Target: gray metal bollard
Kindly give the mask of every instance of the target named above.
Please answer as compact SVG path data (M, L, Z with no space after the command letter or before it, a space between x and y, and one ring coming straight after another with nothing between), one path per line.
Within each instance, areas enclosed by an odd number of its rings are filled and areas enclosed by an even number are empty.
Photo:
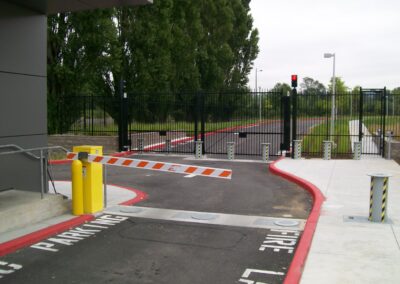
M268 162L269 158L270 144L272 143L261 143L262 147L262 158L263 162Z
M171 151L171 140L169 139L168 138L165 142L165 148L167 153L170 153Z
M354 142L354 148L353 159L355 160L359 160L361 159L362 149L362 142L360 141L356 142Z
M235 142L227 142L227 152L228 160L234 160L235 158Z
M197 159L201 159L202 157L202 147L203 141L199 140L198 140L194 143L196 144L195 147L195 158Z
M378 173L379 174L368 174L371 176L370 197L370 203L369 216L368 220L372 222L377 222L381 223L386 221L387 216L386 211L387 211L388 191L388 187L389 179L390 175Z
M140 153L144 151L144 138L138 138L137 141L138 145L137 149L138 147L138 150Z
M301 159L302 153L302 148L301 150L302 144L302 140L293 140L294 159Z
M323 159L326 160L330 160L331 158L333 141L327 140L329 141L323 141Z

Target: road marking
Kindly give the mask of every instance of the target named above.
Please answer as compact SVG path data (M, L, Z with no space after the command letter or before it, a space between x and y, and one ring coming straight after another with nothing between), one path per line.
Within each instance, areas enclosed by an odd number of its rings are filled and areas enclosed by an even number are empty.
M82 240L90 237L100 232L124 221L129 217L110 215L101 215L94 220L80 226L59 234L51 237L44 241L42 241L30 246L31 248L45 251L54 252L58 252L60 247L65 246L70 246Z
M282 272L278 272L265 270L253 269L246 269L244 273L242 275L240 280L239 278L239 282L250 284L268 284L265 282L261 282L248 279L252 273L253 274L274 275L278 275L281 276L286 275ZM247 279L245 279L246 277Z
M6 261L0 261L0 279L4 277L3 276L11 274L23 268L23 266L19 264L4 262Z
M285 251L289 254L293 254L296 245L299 237L300 236L300 232L296 230L274 229L270 231L274 233L268 234L259 249L259 251L264 251L267 249L272 249L273 252L278 252Z
M190 174L183 177L186 178L192 178L197 176L194 174Z
M133 206L123 206L119 205L105 209L105 213L109 214L133 217L175 221L182 222L200 223L216 225L220 225L242 227L268 229L282 229L282 226L276 225L275 222L279 220L282 221L288 219L246 215L229 214L210 212L203 212L179 210ZM298 225L290 228L290 230L303 230L306 221L302 219L290 219L298 222ZM124 212L128 208L134 208L139 209L134 212ZM209 215L214 217L212 218L194 218L199 215L205 216Z

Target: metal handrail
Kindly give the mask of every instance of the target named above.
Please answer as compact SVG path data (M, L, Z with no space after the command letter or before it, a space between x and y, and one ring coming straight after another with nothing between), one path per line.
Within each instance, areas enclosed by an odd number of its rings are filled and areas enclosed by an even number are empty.
M0 149L5 148L9 148L13 147L19 149L15 151L1 152L0 151L0 155L8 155L22 153L26 154L36 159L40 159L40 157L33 154L32 151L36 151L53 150L58 149L62 150L67 153L68 152L70 152L67 149L61 146L53 146L41 147L35 148L25 149L17 145L13 144L8 144L10 145L0 145Z
M44 176L44 167L46 167L45 172L47 172L47 162L45 165L44 160L43 151L47 150L53 150L57 149L62 150L66 152L68 152L69 151L65 148L61 146L50 146L34 148L26 149L14 144L9 144L7 145L0 145L0 149L9 148L14 148L19 149L15 151L1 152L0 151L0 155L9 155L22 153L34 158L40 160L40 164L41 184L41 197L43 200L44 194L44 189L45 185ZM33 151L40 151L40 156L37 156L30 152L32 152Z

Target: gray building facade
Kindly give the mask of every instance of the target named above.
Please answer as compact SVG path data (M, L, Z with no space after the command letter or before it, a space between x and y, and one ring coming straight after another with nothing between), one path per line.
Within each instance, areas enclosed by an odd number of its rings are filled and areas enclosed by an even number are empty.
M6 0L0 0L0 145L14 144L24 148L47 147L47 72L46 68L47 46L47 15L60 12L85 10L99 8L108 8L116 6L149 4L153 0ZM0 156L0 190L14 189L40 192L41 170L39 161L23 154ZM0 150L9 152L12 148Z

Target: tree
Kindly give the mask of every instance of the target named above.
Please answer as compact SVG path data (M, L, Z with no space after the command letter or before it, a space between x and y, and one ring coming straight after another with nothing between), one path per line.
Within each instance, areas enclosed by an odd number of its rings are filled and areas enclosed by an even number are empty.
M360 94L360 92L361 86L358 85L354 87L353 88L351 91L352 94L356 94L356 95Z
M276 83L272 90L274 92L282 92L285 96L288 92L291 93L292 88L286 83Z
M141 105L132 111L134 119L165 119L173 104L190 104L194 99L194 92L200 90L212 92L217 96L227 96L220 91L229 89L242 90L246 89L249 72L258 53L258 30L254 29L248 0L157 0L151 5L73 13L59 14L48 18L48 73L49 127L53 129L59 124L56 120L58 98L84 94L108 97L112 101L118 101L122 92L121 85ZM117 120L119 110L113 102L105 105L107 113ZM165 96L166 101L162 105L152 103L160 93L177 93L177 96ZM183 115L179 112L179 117L189 117L194 114L190 111ZM238 105L237 100L232 101L232 112ZM78 112L67 125L73 123L74 118L80 117Z
M392 91L391 89L391 94L396 94L396 95L400 94L400 87L398 87L394 88Z
M341 77L335 77L335 93L338 94L344 94L349 92L350 88L346 86L344 81L343 81ZM334 93L332 92L333 88L332 84L333 82L333 78L331 78L330 83L328 86L329 93Z
M318 81L313 79L314 78L307 77L305 77L304 76L303 81L300 85L303 94L308 95L315 95L324 94L326 93L326 89L324 85Z

